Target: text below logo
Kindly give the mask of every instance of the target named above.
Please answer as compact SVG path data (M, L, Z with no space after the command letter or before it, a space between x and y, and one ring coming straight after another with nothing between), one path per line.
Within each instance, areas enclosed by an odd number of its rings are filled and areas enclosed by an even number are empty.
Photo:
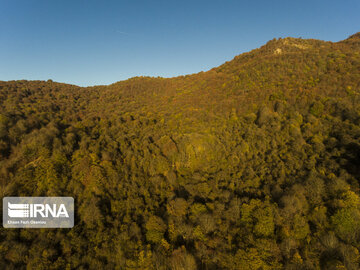
M74 225L74 199L71 197L5 197L3 200L3 226L6 228L72 228Z

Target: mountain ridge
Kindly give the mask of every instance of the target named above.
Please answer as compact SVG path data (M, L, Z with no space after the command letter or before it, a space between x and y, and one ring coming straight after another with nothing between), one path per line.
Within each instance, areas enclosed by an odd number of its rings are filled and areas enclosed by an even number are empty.
M81 86L75 84L71 84L64 82L57 82L55 83L71 85L84 88L95 87L100 87L109 86L129 80L140 78L144 78L167 79L172 79L195 75L201 73L207 72L218 69L222 66L229 62L231 62L240 57L244 55L252 54L253 53L266 48L270 44L274 44L275 41L281 44L287 41L298 41L305 42L303 41L314 42L318 42L331 44L335 44L352 41L352 42L356 43L360 42L360 32L351 35L347 38L336 42L319 40L320 39L310 39L312 38L307 39L291 37L279 38L274 38L258 48L253 49L247 52L245 52L235 56L232 60L226 61L218 67L214 67L207 71L202 71L190 74L176 76L172 77L150 76L137 76L105 85ZM28 81L31 82L45 82L49 81L53 82L53 79L43 80L31 80L22 79L18 80L0 81L1 82L17 82L15 81L24 82Z

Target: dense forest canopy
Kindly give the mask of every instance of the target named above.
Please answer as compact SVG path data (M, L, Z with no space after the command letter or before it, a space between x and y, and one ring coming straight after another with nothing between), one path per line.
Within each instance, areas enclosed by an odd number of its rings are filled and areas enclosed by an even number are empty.
M235 57L232 61L206 72L173 78L138 77L105 86L81 87L48 81L16 81L0 82L0 191L2 196L70 196L75 198L75 226L71 229L0 229L0 269L284 269L360 269L360 32L337 43L309 39L291 38L273 39L262 47Z

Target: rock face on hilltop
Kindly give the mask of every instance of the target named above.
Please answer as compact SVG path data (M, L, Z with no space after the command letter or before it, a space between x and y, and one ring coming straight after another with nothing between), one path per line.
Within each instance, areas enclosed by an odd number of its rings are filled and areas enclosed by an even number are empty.
M274 39L259 48L240 55L218 67L206 72L173 78L138 77L108 85L83 88L49 81L20 81L0 82L0 191L3 196L71 196L75 198L75 227L70 230L14 230L0 229L0 269L225 269L359 269L360 233L360 37L358 33L337 43L311 39L293 38Z
M356 33L350 36L346 41L360 41L360 32Z

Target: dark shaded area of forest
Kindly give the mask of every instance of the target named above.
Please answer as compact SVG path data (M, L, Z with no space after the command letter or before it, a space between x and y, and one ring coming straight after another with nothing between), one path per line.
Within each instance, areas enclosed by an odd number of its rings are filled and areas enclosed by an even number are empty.
M49 81L18 81L0 82L0 191L2 196L72 196L75 200L75 226L71 229L0 229L0 269L245 269L360 269L360 37L359 33L338 43L291 38L275 39L260 48L238 56L221 66L206 72L173 78L138 77L110 85L83 88Z

